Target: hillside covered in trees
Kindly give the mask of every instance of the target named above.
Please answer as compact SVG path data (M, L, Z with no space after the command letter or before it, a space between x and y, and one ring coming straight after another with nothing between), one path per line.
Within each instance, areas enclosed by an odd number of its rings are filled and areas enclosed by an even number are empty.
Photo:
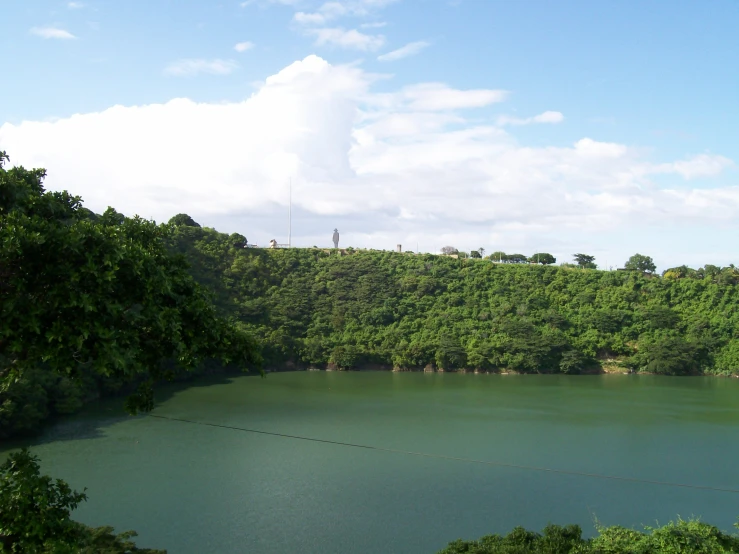
M217 314L209 298L209 293L188 274L187 263L167 250L165 240L171 229L140 218L127 218L110 208L98 216L82 206L81 199L66 192L48 192L43 187L44 170L19 167L5 169L6 153L0 151L0 439L37 431L50 415L75 413L85 402L104 394L121 391L130 393L125 405L131 413L152 409L154 383L204 370L205 364L215 359L244 368L259 361L252 340L239 326Z
M739 273L735 268L669 269L662 277L638 271L602 271L569 267L493 263L488 259L482 259L376 251L244 248L245 237L202 228L185 215L174 219L170 247L188 260L193 277L212 290L219 311L240 321L261 346L266 367L334 367L340 369L379 365L401 369L432 367L445 370L472 370L570 374L616 370L675 375L698 374L739 374Z

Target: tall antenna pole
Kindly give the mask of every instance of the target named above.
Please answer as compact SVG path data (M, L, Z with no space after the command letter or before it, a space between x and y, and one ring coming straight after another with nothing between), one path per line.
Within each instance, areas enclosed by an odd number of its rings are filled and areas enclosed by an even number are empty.
M290 177L289 192L289 222L288 243L288 248L292 247L291 246L291 192L292 188L291 183L291 179Z

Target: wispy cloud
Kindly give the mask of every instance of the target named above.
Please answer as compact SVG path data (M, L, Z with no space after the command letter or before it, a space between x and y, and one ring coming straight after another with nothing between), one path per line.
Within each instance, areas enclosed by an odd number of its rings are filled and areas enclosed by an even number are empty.
M360 25L360 28L368 29L371 28L381 28L386 26L388 22L370 22L368 23L364 23Z
M275 4L280 5L285 5L289 6L291 5L295 5L301 2L301 0L245 0L240 3L240 7L244 8L250 5L258 4L263 6Z
M307 25L317 25L324 24L327 19L325 15L317 12L310 13L302 12L296 12L293 16L293 21L300 24Z
M329 1L325 2L316 10L312 12L299 11L294 14L293 21L303 25L322 25L342 17L365 17L370 15L375 11L396 0L344 0L342 1ZM363 28L379 28L385 26L386 22L369 22L360 26Z
M164 73L170 76L193 76L202 73L216 75L226 75L232 73L239 65L232 60L227 60L215 59L211 60L199 59L182 59L173 62L165 68Z
M340 28L321 28L308 30L308 34L316 36L315 44L319 46L327 44L352 49L364 51L375 51L382 47L385 42L385 37L381 35L370 35L362 33L355 29L347 30Z
M423 83L405 87L398 93L393 94L385 100L388 106L397 108L401 107L415 111L429 112L477 108L484 107L494 103L503 102L509 95L508 91L493 89L476 89L462 90L452 88L443 83Z
M502 116L498 118L497 125L526 125L534 123L559 123L564 120L564 116L561 112L553 111L547 111L538 115L527 118L519 118L507 116Z
M71 33L63 29L55 27L34 27L30 29L31 34L41 37L45 39L75 39L78 38Z
M81 2L75 1L71 1L67 3L67 7L70 9L80 9L84 7L84 4Z
M700 154L687 159L669 163L656 165L650 173L677 173L687 180L699 177L711 177L722 173L724 169L731 167L736 164L728 158L721 156L705 154Z
M382 55L377 58L380 61L393 61L412 56L417 54L430 45L431 44L423 40L409 43L402 47Z
M253 42L247 41L243 41L245 42L240 42L234 45L234 49L238 52L244 52L253 48L254 46Z

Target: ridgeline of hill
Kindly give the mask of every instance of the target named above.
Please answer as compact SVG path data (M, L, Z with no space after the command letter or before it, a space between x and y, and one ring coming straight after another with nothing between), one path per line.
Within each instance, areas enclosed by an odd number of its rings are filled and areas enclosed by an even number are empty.
M402 254L388 251L244 248L245 237L200 227L190 220L176 226L169 246L188 260L192 277L213 291L216 306L225 315L235 318L260 344L266 368L319 367L346 369L376 366L399 369L510 371L529 373L576 373L611 371L630 371L674 375L704 374L730 375L739 373L739 273L735 268L695 270L674 267L663 276L536 265L495 264L485 259L456 259L446 256Z

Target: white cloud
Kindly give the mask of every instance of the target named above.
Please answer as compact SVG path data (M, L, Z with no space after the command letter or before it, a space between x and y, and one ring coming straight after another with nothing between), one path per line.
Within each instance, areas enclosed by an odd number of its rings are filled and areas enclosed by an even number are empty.
M688 159L666 164L662 164L655 166L653 173L675 173L680 175L685 179L690 179L698 177L711 177L719 174L725 169L734 165L733 161L725 157L705 154L701 154Z
M417 111L434 111L478 108L504 101L508 95L508 91L489 89L479 89L461 90L452 88L443 83L423 83L404 87L396 93L386 93L373 95L368 101L371 105L387 109L405 109Z
M340 28L317 28L319 29L309 29L307 33L316 37L315 45L331 45L343 48L354 49L364 51L375 51L382 47L385 41L385 37L381 35L370 35L359 32L355 29L347 30Z
M84 7L84 4L81 2L75 1L71 1L67 3L67 7L70 9L80 9Z
M388 93L373 92L375 77L354 66L332 66L312 55L269 77L251 97L241 102L212 104L176 99L163 104L113 108L51 121L0 126L0 149L8 151L14 164L48 169L47 187L52 190L67 189L82 196L88 207L99 212L111 205L126 214L138 214L162 221L181 211L227 232L240 231L260 245L283 232L289 178L293 184L293 214L300 214L300 226L293 225L294 245L326 244L335 225L342 231L342 244L389 249L398 243L435 251L446 242L459 247L530 251L543 249L565 258L611 231L615 237L646 222L675 230L675 237L696 222L703 226L729 225L739 217L739 185L719 182L714 188L687 188L682 179L720 175L733 161L710 153L656 164L639 149L585 137L568 146L527 146L504 128L469 121L456 110L503 101L507 94L498 90L460 90L438 83L419 84ZM680 245L674 246L673 258L682 264ZM649 180L659 173L661 185ZM122 163L121 152L132 153ZM668 246L660 254L669 257Z
M253 48L254 46L253 42L247 41L243 41L245 42L240 42L234 45L234 49L238 52L244 52Z
M507 116L502 116L498 118L498 125L527 125L533 123L559 123L565 120L562 113L555 111L547 111L538 115L527 118L518 118Z
M342 17L365 17L370 15L375 11L391 3L396 0L387 1L367 0L346 0L342 1L331 1L325 2L319 6L317 10L313 12L298 11L293 16L293 21L302 25L324 25L329 22ZM383 22L369 22L361 25L361 28L378 28L383 27L387 24Z
M30 29L31 34L41 37L45 39L77 39L74 35L67 31L63 29L58 28L49 26L50 27L34 27Z
M176 76L193 76L202 73L217 75L226 75L231 73L238 67L237 63L231 60L227 60L215 59L211 60L199 59L182 59L173 62L166 67L164 71L165 75Z
M325 15L317 12L316 13L296 12L293 16L293 21L300 24L309 25L315 24L316 25L320 25L325 23L327 19Z
M427 41L417 41L409 43L402 47L382 55L377 58L380 61L393 61L415 55L422 51L430 45Z

